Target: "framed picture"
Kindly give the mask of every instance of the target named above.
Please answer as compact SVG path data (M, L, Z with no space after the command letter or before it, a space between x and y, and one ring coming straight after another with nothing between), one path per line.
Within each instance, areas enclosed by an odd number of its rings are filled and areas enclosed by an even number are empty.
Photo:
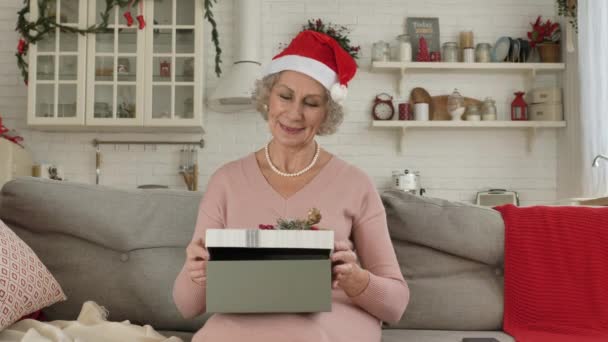
M412 47L412 55L416 56L418 52L419 39L422 35L427 42L427 45L429 49L429 53L437 51L440 51L440 41L439 18L408 17L406 22L407 28L407 32L410 38Z

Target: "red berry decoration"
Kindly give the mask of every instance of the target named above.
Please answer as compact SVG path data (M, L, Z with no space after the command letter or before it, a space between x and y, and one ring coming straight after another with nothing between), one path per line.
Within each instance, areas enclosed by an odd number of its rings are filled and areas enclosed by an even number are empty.
M274 226L273 225L259 224L258 227L259 229L264 230L274 230Z
M22 38L21 38L18 43L18 45L17 49L19 54L22 55L24 53L26 46L26 41Z

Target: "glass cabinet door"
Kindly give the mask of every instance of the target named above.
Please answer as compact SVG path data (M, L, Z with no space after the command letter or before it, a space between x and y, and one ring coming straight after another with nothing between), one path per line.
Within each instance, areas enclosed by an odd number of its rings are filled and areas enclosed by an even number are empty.
M30 44L30 50L28 92L28 124L75 125L84 125L85 99L85 86L86 38L81 35L58 28L36 44ZM50 0L46 2L46 8L40 8L38 1L33 0L31 4L31 15L34 20L41 14L40 10L44 11L46 15L54 17L57 22L70 27L79 28L86 28L86 0Z
M145 124L151 126L188 126L201 124L202 99L200 82L202 75L200 66L202 53L202 14L201 1L193 0L154 0L145 3L148 8L148 21L151 28L147 33L146 39L147 55L146 67L147 82L146 117Z
M103 32L89 35L88 54L88 62L87 125L122 126L143 126L143 111L144 91L143 82L144 60L141 56L145 52L144 43L144 31L138 29L137 22L129 27L124 17L127 7L123 8L116 6L110 11L107 29ZM106 0L91 1L91 7L89 11L89 21L95 24L103 22L100 13L106 12ZM137 6L131 10L137 15Z

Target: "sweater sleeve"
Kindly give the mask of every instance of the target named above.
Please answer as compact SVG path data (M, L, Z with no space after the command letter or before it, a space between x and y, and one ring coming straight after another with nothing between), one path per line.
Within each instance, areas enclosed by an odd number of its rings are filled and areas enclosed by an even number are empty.
M204 246L205 232L207 228L225 228L226 189L221 169L211 177L206 190L199 207L197 220L193 236L192 241L202 240ZM178 309L184 318L193 318L205 312L206 308L206 287L193 282L190 277L185 263L175 281L173 291L173 299Z
M368 182L364 183L367 188L363 196L359 213L355 218L352 232L354 245L362 267L368 271L370 278L367 288L360 294L350 298L353 302L381 320L390 323L395 323L400 320L409 301L409 289L402 275L389 234L387 225L386 214L379 195L371 180L366 176Z

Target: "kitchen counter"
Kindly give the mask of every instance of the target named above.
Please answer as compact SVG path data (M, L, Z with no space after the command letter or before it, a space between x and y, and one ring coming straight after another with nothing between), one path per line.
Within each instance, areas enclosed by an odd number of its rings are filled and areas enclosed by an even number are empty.
M575 205L590 206L608 206L608 196L604 197L592 198L569 198L557 201L556 205L572 205L577 206Z

